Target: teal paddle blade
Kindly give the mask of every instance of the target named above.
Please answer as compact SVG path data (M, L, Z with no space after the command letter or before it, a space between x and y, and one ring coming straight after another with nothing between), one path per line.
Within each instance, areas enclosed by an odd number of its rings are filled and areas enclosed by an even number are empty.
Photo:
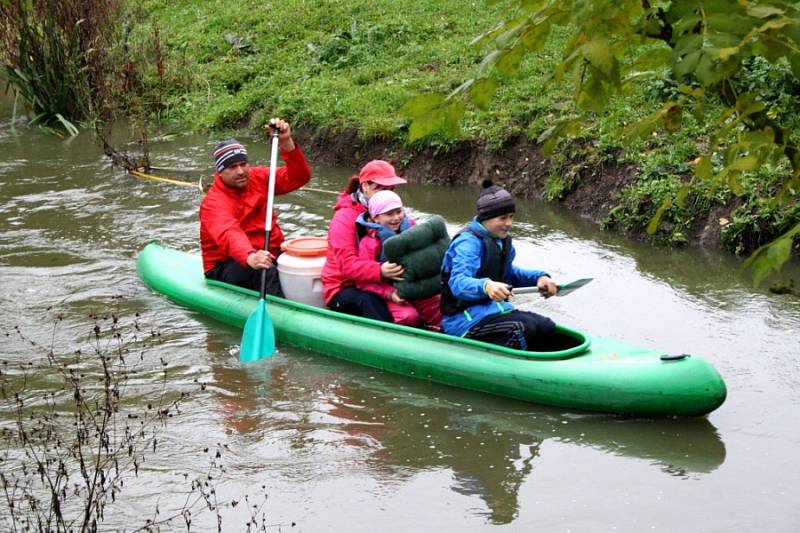
M593 280L593 278L582 278L563 285L558 286L559 290L556 296L565 296L575 290L587 284Z
M258 302L256 309L252 312L248 319L244 328L242 339L240 346L240 353L239 360L242 362L253 362L265 357L271 357L275 348L275 342L274 327L270 317L266 310L265 301L262 297Z

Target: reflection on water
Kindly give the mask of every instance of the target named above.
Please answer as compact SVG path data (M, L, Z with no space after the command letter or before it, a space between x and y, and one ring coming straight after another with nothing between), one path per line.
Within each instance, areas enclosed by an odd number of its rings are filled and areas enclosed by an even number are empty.
M269 365L228 366L235 337L208 332L206 344L210 353L221 355L221 362L212 365L213 389L228 427L249 439L272 434L294 448L354 447L360 452L362 467L369 469L374 476L392 484L403 483L421 471L444 470L452 474L451 490L480 497L488 508L487 517L494 524L511 523L519 513L518 491L529 475L534 475L542 443L548 439L598 449L615 455L648 461L668 475L691 478L714 471L725 461L725 446L714 426L705 418L681 421L635 420L599 415L573 415L551 409L417 382L318 356L305 355L290 347L281 348L280 358ZM337 376L343 366L348 372Z

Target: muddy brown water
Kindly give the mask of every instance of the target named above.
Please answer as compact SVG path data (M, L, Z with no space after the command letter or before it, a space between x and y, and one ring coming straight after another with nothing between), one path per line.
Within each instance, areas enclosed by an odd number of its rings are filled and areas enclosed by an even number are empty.
M4 105L0 135L0 324L4 338L2 359L16 364L34 355L29 345L10 333L16 325L30 338L50 339L57 353L85 343L92 313L114 312L161 332L161 343L145 356L157 368L160 357L169 362L170 388L191 390L195 380L206 383L165 427L160 445L106 513L104 528L135 529L158 505L162 515L183 505L189 479L208 471L210 450L224 444L225 474L216 481L217 495L224 501L256 496L265 487L268 530L316 532L427 531L797 531L800 520L800 300L754 288L733 258L693 250L669 250L631 242L542 203L519 200L514 234L521 264L548 269L558 281L590 276L596 281L566 297L544 301L531 297L519 303L575 328L674 353L688 352L706 357L717 367L728 385L728 401L706 418L691 420L625 419L538 406L407 379L283 345L273 359L246 366L236 361L241 332L173 304L146 288L135 274L135 256L148 240L158 237L167 245L190 251L197 250L197 189L134 179L110 167L88 134L66 141L22 127L10 129L10 107ZM408 185L399 190L413 214L442 213L453 231L471 217L475 190ZM325 234L333 196L303 191L276 200L282 227L289 237ZM153 145L153 158L164 167L210 169L211 138L185 136ZM353 169L317 166L311 186L337 191ZM222 509L224 531L241 531L250 516L243 506ZM197 509L192 530L214 529L215 514ZM268 160L267 147L255 139L245 139L255 160ZM137 386L158 388L159 372L144 375Z

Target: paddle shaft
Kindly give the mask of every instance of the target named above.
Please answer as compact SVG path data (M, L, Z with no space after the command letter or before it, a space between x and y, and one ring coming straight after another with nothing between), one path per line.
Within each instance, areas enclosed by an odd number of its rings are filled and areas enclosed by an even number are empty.
M272 218L276 173L279 133L279 129L274 126L272 136L269 177L265 226L265 240L264 249L269 252L269 246L272 227ZM260 283L260 292L259 299L264 299L266 290L266 269L262 269Z
M525 294L542 292L538 287L534 286L530 287L514 287L512 291L512 295L518 295Z

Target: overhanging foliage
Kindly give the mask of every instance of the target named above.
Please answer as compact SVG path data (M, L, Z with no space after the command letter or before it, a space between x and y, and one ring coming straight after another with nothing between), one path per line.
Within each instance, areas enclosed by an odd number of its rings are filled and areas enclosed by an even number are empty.
M556 122L539 137L545 155L554 148L559 139L582 132L588 118L607 110L612 99L636 84L657 77L666 77L676 87L675 96L645 118L631 124L618 133L620 141L646 136L659 129L670 133L680 128L687 112L701 121L715 121L708 145L693 162L693 179L727 186L734 194L743 194L741 175L769 162L784 160L790 167L774 200L776 208L796 201L800 182L800 146L779 115L766 105L759 94L739 89L736 80L747 62L759 57L773 65L787 61L794 76L800 79L800 10L797 2L781 0L684 0L662 1L636 0L517 0L505 2L514 7L509 18L473 41L488 50L473 79L467 80L449 95L423 94L410 99L402 110L411 120L408 140L413 141L434 134L455 136L468 104L485 110L504 77L516 73L524 57L541 51L554 27L569 27L572 37L563 48L562 59L550 75L552 84L570 80L574 88L573 99L579 115ZM754 280L759 283L769 272L779 271L791 254L792 238L800 232L799 224L755 254L746 263L754 268ZM693 183L685 183L675 196L663 201L647 230L655 233L662 215L674 205L680 205ZM501 0L487 0L494 5Z

